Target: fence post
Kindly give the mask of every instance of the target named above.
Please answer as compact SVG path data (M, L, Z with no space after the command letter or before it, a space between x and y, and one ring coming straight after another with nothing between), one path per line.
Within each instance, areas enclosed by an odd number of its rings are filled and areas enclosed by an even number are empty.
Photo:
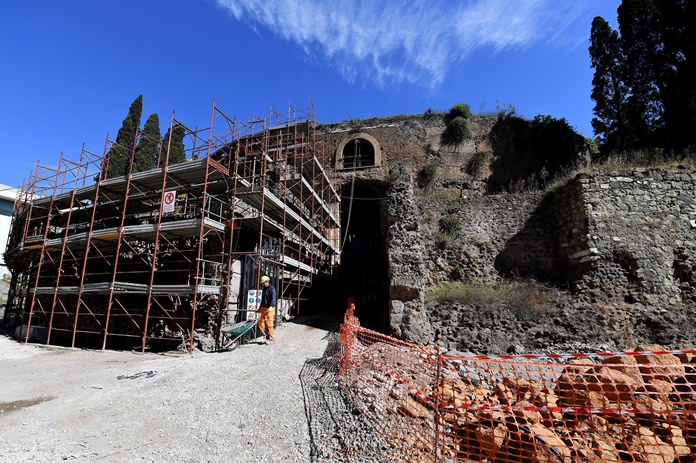
M353 298L352 297L348 299L348 308L344 317L344 321L340 327L340 339L343 345L344 350L340 368L340 375L345 375L351 366L351 360L352 348L355 336L354 327L352 325L355 307Z
M438 463L439 459L440 421L440 414L439 391L442 379L441 374L442 357L439 346L437 346L436 357L437 361L436 368L435 380L433 389L434 411L433 411L435 431L433 450L434 463Z

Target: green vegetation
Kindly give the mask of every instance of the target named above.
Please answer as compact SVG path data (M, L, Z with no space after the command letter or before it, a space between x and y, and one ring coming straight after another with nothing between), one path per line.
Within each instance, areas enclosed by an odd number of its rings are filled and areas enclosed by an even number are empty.
M489 135L489 139L495 159L490 165L491 175L488 180L489 191L519 191L543 188L549 181L574 169L580 164L586 151L586 139L580 135L563 119L557 119L547 115L538 115L531 120L501 112Z
M421 180L425 186L429 186L433 181L437 175L438 169L438 165L436 161L431 161L425 165L421 171L420 170L419 176Z
M488 162L491 156L489 152L484 152L476 151L467 164L466 168L466 172L476 178L480 178L484 171L484 169Z
M168 152L168 166L182 162L186 159L185 149L183 141L185 136L185 128L180 124L176 124L167 131L162 141L162 157L164 158Z
M426 302L457 303L475 306L485 309L496 310L504 306L514 312L521 321L532 321L540 319L547 311L552 301L552 296L547 287L533 280L501 280L494 283L481 283L475 284L460 282L449 282L440 284L426 291Z
M451 243L454 240L458 237L461 227L461 222L458 218L451 215L442 216L438 221L438 231L435 235L435 243L438 248L443 249L447 248Z
M124 175L128 173L132 150L135 146L137 133L140 123L142 111L142 95L139 95L133 102L130 107L127 116L123 121L121 129L118 131L115 142L106 154L106 172L103 172L103 178L110 178Z
M464 279L465 275L465 270L462 266L457 266L452 270L450 278L456 281L461 281Z
M448 216L441 217L438 222L439 232L449 235L455 238L457 237L461 228L461 221L456 217L450 215L446 215Z
M138 172L152 169L156 165L161 135L160 131L158 114L154 113L149 116L146 122L134 154L132 172Z
M457 117L448 122L446 130L448 135L448 139L457 144L470 137L471 131L469 125L469 121L463 117Z
M622 2L618 9L618 31L614 30L602 17L596 17L592 22L589 53L594 72L591 96L595 103L592 125L604 156L621 151L630 157L642 151L663 148L671 155L682 152L696 145L696 131L692 130L696 123L696 69L693 65L696 49L696 9L691 2L681 1L663 2L643 0Z
M454 238L450 235L441 232L437 232L435 235L435 244L437 248L441 249L445 249L450 245Z
M385 183L389 186L390 186L397 182L401 177L401 171L397 170L390 169L388 173L385 174L384 179Z
M443 134L443 141L448 144L458 144L471 136L471 130L469 124L469 120L471 117L471 112L468 105L460 103L453 105L445 116L444 121L445 119L446 128Z
M451 107L448 114L445 117L445 123L449 122L454 119L459 117L469 120L471 117L471 112L469 106L466 104L459 103L461 104L456 104Z

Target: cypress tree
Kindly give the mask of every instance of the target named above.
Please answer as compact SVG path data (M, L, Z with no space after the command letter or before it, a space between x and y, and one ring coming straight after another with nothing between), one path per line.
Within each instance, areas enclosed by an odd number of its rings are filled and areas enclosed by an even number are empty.
M137 132L140 122L142 111L142 95L139 95L133 102L130 107L127 116L123 121L122 126L119 130L114 144L110 148L106 155L107 172L104 178L110 178L124 175L128 173L131 152L135 144Z
M154 113L148 117L138 142L134 155L132 172L138 172L152 169L156 163L161 135L160 131L158 114Z
M611 29L608 23L601 17L595 17L592 23L589 52L591 60L591 65L595 70L592 82L591 98L596 103L593 112L595 116L591 122L595 134L606 152L617 149L625 149L623 132L626 124L624 118L624 102L627 92L623 75L625 64L618 32Z
M694 53L696 46L696 5L686 0L624 0L617 11L620 34L612 30L601 17L593 20L590 52L592 65L595 69L592 97L595 102L593 126L605 152L615 149L626 150L644 150L658 147L677 152L696 144L696 134L692 129L696 122L696 72Z
M185 131L183 125L176 123L174 127L169 129L162 140L162 160L165 160L167 149L169 150L168 160L168 164L171 165L182 162L187 159L186 158L184 143ZM171 143L170 140L170 134L171 136Z
M630 90L626 103L626 116L631 129L631 136L626 140L628 148L637 149L654 147L661 138L664 121L664 97L666 73L668 65L663 51L658 9L655 0L624 0L618 9L619 30L622 40L622 50L625 57L625 81Z
M659 16L663 45L663 50L669 67L666 74L664 100L665 114L666 136L670 146L676 149L682 149L686 147L696 145L696 134L693 129L696 124L696 26L696 6L693 1L681 0L659 1Z

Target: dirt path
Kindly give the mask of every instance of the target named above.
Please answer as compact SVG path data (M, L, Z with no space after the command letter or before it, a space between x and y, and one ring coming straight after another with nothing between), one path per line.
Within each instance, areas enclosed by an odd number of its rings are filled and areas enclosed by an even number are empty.
M0 461L26 462L83 461L113 462L120 461L153 461L310 462L310 439L299 375L307 359L321 357L327 345L328 326L316 328L318 320L306 319L295 323L288 323L277 329L277 343L270 345L248 344L226 353L155 354L51 348L21 344L0 335L0 373L3 379L0 395Z

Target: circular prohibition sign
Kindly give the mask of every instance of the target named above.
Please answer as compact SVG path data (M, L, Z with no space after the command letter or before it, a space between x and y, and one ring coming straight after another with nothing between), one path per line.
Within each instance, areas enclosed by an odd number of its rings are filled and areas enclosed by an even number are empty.
M165 206L170 206L174 203L175 197L175 193L173 192L166 192L164 198L164 202Z

